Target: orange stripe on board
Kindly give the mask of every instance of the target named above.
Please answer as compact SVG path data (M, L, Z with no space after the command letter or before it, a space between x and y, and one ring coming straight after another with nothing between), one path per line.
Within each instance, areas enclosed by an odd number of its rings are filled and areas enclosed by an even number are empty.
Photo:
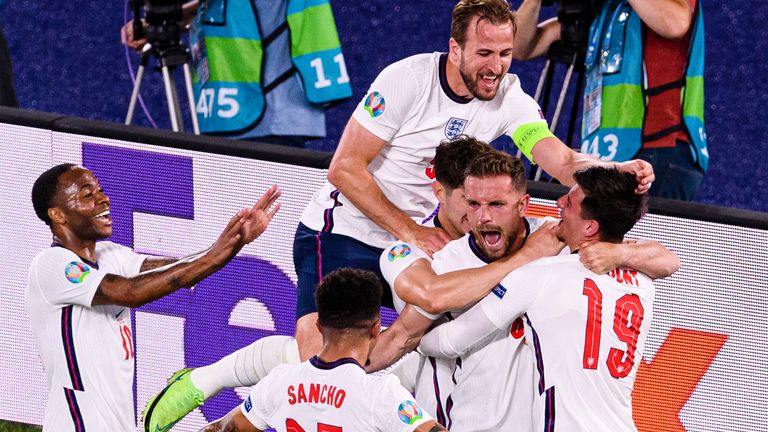
M557 207L548 205L536 204L529 204L525 213L525 216L534 217L550 217L559 218L559 212Z
M727 339L728 335L676 328L673 328L651 362L641 362L637 374L633 394L633 418L639 432L686 432L679 418L679 413L690 397Z

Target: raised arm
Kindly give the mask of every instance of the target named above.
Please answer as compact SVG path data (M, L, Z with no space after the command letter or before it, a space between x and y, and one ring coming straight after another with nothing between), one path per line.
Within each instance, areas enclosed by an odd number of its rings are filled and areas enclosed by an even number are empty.
M544 55L553 42L560 39L560 25L556 17L538 24L541 6L541 0L525 0L517 10L518 20L517 30L514 39L514 58L518 60L525 60L539 57Z
M416 245L430 254L442 248L451 238L441 229L420 226L394 205L383 193L368 170L368 166L377 156L387 143L362 127L355 119L351 117L344 131L328 171L328 180L368 218L397 238Z
M688 31L692 21L692 11L690 0L629 0L630 5L644 23L653 31L663 37L669 39L675 39L683 37Z
M149 270L129 278L111 274L105 276L95 294L92 303L93 305L114 304L132 307L137 307L167 295L183 287L191 287L224 266L247 244L251 242L263 232L281 205L273 205L280 195L278 188L274 185L265 193L251 209L242 209L231 219L215 243L208 250L177 260L152 260L142 265L142 270Z
M677 255L658 242L651 240L626 240L620 244L601 242L595 242L583 245L579 247L580 260L584 266L596 273L606 273L614 268L621 267L629 268L643 273L654 279L661 279L669 276L678 270L681 264Z
M573 173L581 169L596 165L615 165L620 171L634 173L638 181L637 193L647 193L655 177L652 166L648 162L639 159L619 163L602 161L587 154L576 152L572 149L567 147L563 142L556 138L549 137L541 140L533 146L532 153L534 161L549 174L566 186L574 185Z

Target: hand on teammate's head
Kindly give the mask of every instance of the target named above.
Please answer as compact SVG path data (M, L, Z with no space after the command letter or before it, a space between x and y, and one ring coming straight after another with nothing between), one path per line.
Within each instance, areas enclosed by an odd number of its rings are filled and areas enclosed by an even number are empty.
M652 165L647 161L639 159L636 159L616 164L620 171L634 173L638 182L638 188L634 191L638 194L643 194L648 192L655 178L655 176Z

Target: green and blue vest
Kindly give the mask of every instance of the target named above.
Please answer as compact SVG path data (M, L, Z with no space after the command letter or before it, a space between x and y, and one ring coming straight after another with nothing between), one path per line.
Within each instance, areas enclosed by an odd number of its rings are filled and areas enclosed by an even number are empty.
M201 0L190 33L190 43L194 68L193 85L200 131L207 134L246 135L248 131L258 126L267 108L265 95L274 90L273 85L278 85L297 76L306 101L281 100L282 104L293 102L319 107L350 97L352 92L329 0L268 0L276 3L264 7L274 9L278 1L286 2L280 10L285 10L284 22L268 35L262 34L255 2L244 0ZM285 35L285 29L288 34L290 55L273 56L268 60L277 63L286 72L269 83L264 84L265 50L278 36ZM298 115L293 119L281 119L282 124L307 122L306 116ZM321 135L306 132L299 124L296 135ZM287 107L277 106L270 109L292 111ZM261 135L286 134L269 131Z
M604 160L622 161L631 160L643 146L643 128L647 104L643 60L643 24L638 15L631 8L627 0L607 0L592 24L586 62L585 114L582 123L582 152L594 154ZM683 125L690 140L693 158L703 171L707 170L709 161L704 126L704 24L699 0L693 18L691 40L681 96ZM596 80L602 80L600 119L599 127L593 131L589 130L586 110L590 87L594 89Z

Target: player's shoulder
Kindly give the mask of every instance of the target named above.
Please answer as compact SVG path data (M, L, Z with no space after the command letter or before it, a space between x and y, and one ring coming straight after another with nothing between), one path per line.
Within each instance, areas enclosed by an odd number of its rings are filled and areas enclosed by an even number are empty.
M434 68L437 63L440 53L420 53L403 58L392 63L384 69L407 69L415 67L418 68Z
M132 251L131 249L122 245L110 241L104 240L105 241L100 241L96 243L96 252L99 253L121 252Z
M523 90L519 78L516 74L508 73L501 83L499 91L503 97L514 96L527 95Z
M558 219L550 216L541 217L525 216L524 220L528 229L528 235L536 231L543 226L546 222L558 222Z
M583 267L580 262L578 254L572 253L574 254L559 255L540 258L524 267L534 269L534 268L558 266L558 267L567 268L582 269Z
M423 258L430 259L426 253L416 245L410 243L397 241L391 244L386 248L383 251L380 257L381 264L395 263L397 260L405 258L410 259L408 260Z
M467 233L462 237L448 242L441 250L436 252L432 257L436 260L441 259L439 260L449 259L453 257L466 255L470 250L470 238L471 234Z
M514 109L520 106L524 106L531 103L535 103L534 99L527 93L523 89L519 77L515 74L507 74L500 86L498 94L501 96L502 102L502 106Z
M364 386L368 389L368 393L378 399L392 398L394 396L398 397L401 395L401 391L407 391L401 384L397 376L390 374L377 375L373 374L367 374L364 379Z
M74 252L64 247L56 245L40 251L33 259L31 266L34 267L41 265L48 266L59 262L72 261L82 261Z
M437 53L425 53L423 54L418 54L403 58L390 64L383 69L379 75L381 77L398 78L402 79L401 83L410 82L414 82L432 71L436 70L437 61L435 59Z

